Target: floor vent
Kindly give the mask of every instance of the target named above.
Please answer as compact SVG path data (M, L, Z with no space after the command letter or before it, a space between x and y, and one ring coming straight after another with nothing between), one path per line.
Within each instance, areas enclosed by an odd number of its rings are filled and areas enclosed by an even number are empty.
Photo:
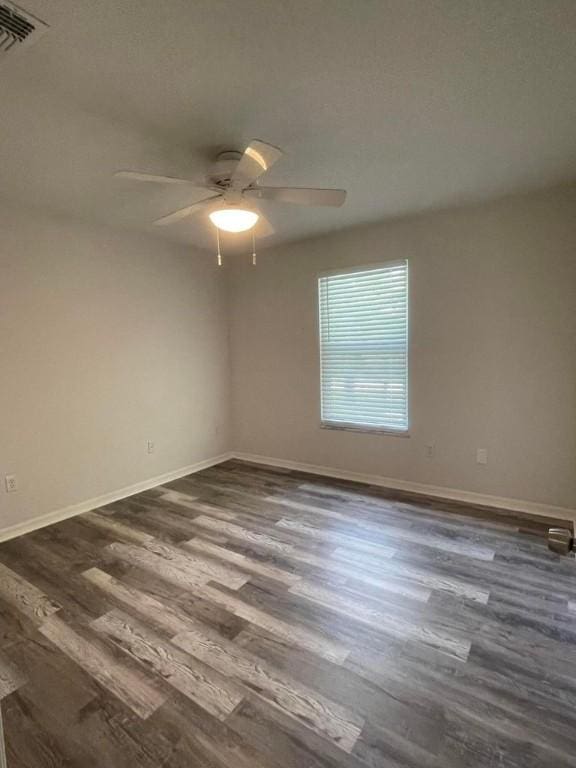
M0 2L0 59L35 42L49 27L46 23L13 3Z

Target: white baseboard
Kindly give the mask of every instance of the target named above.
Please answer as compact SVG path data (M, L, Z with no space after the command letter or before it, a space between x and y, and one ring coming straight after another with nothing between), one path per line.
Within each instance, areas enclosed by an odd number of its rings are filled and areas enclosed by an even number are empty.
M0 542L15 538L38 529L123 499L138 493L202 470L220 463L230 458L232 454L226 453L172 471L79 503L63 508L15 525L0 530Z
M319 475L358 482L392 489L406 491L447 500L451 500L489 507L497 510L523 513L529 515L565 520L574 523L576 519L576 509L554 506L516 499L501 497L445 487L385 477L377 475L365 474L321 466L241 452L233 452L231 457L246 461L283 468L296 470Z
M72 517L126 498L138 493L197 472L232 458L270 466L296 470L318 475L411 492L444 499L458 501L492 508L496 510L519 512L529 515L559 519L571 522L576 522L576 510L567 508L508 498L431 485L368 474L358 473L327 467L241 452L228 452L172 471L79 503L75 504L0 530L0 542L8 540Z

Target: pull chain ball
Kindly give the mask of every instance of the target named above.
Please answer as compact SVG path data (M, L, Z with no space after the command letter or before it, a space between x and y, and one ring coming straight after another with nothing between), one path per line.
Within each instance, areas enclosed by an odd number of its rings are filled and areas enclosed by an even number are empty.
M223 262L222 257L219 232L218 228L216 228L217 250L217 262L218 266L222 266ZM256 267L257 261L255 242L255 236L252 232L252 265Z
M217 262L218 266L222 266L222 256L220 246L220 242L219 231L217 227L216 229L217 241Z

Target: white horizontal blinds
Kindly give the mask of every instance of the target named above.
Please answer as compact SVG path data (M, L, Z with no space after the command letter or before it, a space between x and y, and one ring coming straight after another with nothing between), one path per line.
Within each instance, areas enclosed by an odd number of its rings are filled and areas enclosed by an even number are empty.
M398 262L380 267L325 276L319 279L322 422L329 425L359 427L403 431L408 429L408 262Z

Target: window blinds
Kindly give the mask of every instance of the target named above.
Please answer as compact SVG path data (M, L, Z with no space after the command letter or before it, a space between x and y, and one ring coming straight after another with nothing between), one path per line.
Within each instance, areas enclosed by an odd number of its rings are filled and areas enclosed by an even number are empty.
M402 432L408 430L408 263L404 261L360 270L327 275L319 278L319 301L322 423L326 425Z

